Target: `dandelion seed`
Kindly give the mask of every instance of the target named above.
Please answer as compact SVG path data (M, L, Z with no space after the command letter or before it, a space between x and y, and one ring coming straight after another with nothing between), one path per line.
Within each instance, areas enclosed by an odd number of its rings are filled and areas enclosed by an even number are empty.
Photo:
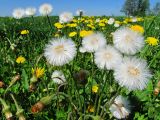
M115 22L115 19L114 18L110 18L108 21L108 24L111 25Z
M62 13L61 13L59 17L59 21L60 23L64 23L71 22L73 20L73 16L72 13L68 12L64 12Z
M140 34L139 33L134 31L129 28L125 27L123 27L117 30L113 33L113 42L115 47L123 53L127 54L131 54L132 55L138 52L144 45L144 37Z
M46 46L44 51L44 55L49 63L55 66L61 66L70 62L71 61L72 61L76 54L76 48L75 43L70 39L60 38L58 39L52 39L50 43L47 45Z
M149 69L147 68L147 64L145 60L139 59L135 57L127 57L123 59L122 63L118 65L115 69L115 71L114 75L115 79L119 84L119 85L127 87L130 90L141 90L145 88L148 82L151 77L151 75Z
M111 70L109 69L114 69L116 65L120 63L122 60L122 56L119 52L118 50L117 50L113 47L109 45L108 45L104 48L100 49L95 52L95 59L94 57L96 65L101 69L106 69Z
M51 77L54 82L54 83L61 84L65 82L66 80L64 74L60 71L55 70L52 74L52 76Z
M25 14L28 16L34 16L36 13L36 8L32 7L30 7L25 10Z
M25 10L21 8L16 8L18 9L14 9L12 14L14 18L19 19L23 18L25 14Z
M51 13L53 9L52 5L47 3L43 4L39 7L39 10L40 14L45 16L51 14Z
M124 97L123 97L120 95L116 97L113 103L110 107L109 109L115 118L120 119L128 117L128 116L130 113L130 104L128 100Z
M94 52L99 49L104 47L106 44L106 40L103 34L101 33L94 33L92 34L87 36L83 38L82 43L82 47L86 49L87 52Z

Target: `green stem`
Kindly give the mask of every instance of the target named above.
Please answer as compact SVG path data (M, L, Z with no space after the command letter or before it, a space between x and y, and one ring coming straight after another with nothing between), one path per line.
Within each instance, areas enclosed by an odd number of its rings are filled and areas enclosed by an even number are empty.
M20 108L16 100L13 95L14 94L10 94L14 102L18 112L19 108L20 110Z
M51 29L52 31L52 26L51 21L48 15L47 14L47 19Z

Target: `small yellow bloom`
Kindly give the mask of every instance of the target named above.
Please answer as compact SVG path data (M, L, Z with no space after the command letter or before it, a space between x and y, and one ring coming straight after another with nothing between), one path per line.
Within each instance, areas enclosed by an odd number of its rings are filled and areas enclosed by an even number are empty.
M90 35L94 32L93 31L89 31L84 30L80 31L80 36L83 37Z
M77 24L75 23L71 23L73 24L67 24L68 27L77 27Z
M130 28L134 31L138 32L143 34L144 32L144 28L142 26L138 25L132 25Z
M63 28L65 26L58 22L54 24L55 27L59 29Z
M92 92L97 93L99 88L97 87L99 86L95 85L93 86L92 87Z
M73 37L78 33L76 32L70 32L69 35L69 37Z
M152 46L154 46L158 45L159 40L153 37L146 37L148 38L144 41L147 43Z
M26 59L24 57L20 56L16 59L16 61L18 64L23 63L24 63Z
M22 30L21 33L21 35L29 34L29 30Z
M39 68L33 69L32 67L32 74L35 74L37 78L39 78L43 76L45 71L45 69L43 68Z
M121 24L121 22L119 21L115 21L116 24Z
M104 27L105 25L105 23L99 23L99 26Z
M88 112L92 112L92 114L95 110L93 105L89 105L87 109Z
M136 21L144 21L144 19L140 17L136 19L138 20Z

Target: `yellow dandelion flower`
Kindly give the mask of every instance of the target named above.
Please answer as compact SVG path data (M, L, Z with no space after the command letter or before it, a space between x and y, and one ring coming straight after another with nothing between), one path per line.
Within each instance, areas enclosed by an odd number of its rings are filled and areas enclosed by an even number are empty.
M21 33L21 35L29 34L29 30L22 30Z
M23 63L27 60L23 57L21 56L19 56L16 60L16 61L18 64Z
M89 105L87 109L87 111L93 113L95 110L93 105Z
M144 32L144 28L142 26L138 25L132 25L130 28L134 31L138 32L143 34Z
M99 26L104 27L105 25L105 23L99 23Z
M77 27L77 24L75 23L71 23L73 24L67 24L68 27Z
M73 37L78 33L76 32L70 32L69 35L69 37Z
M80 31L80 36L83 37L90 35L94 32L93 31L89 31L84 30Z
M119 21L115 21L116 24L121 24L121 22Z
M139 18L138 16L137 21L144 21L144 19L140 17Z
M32 74L35 74L37 78L39 78L43 76L45 71L45 69L43 68L39 68L33 69L32 67Z
M65 26L58 22L54 24L55 27L59 29L63 28Z
M75 19L73 19L72 22L76 23L78 21Z
M92 87L92 92L97 93L99 88L97 87L99 86L95 85L93 86Z
M153 37L146 37L148 38L144 41L147 43L152 46L154 46L158 45L159 40Z

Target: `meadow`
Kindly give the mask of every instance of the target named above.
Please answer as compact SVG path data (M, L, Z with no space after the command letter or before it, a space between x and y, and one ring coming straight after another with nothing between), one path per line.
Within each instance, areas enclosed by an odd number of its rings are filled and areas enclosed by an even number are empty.
M20 19L16 19L11 17L0 18L0 99L1 103L0 110L0 120L10 119L29 120L81 120L85 119L102 120L122 119L135 120L160 120L160 47L159 43L160 35L160 16L152 16L131 18L123 17L99 16L76 16L70 22L59 23L59 16L46 16L32 17L28 17ZM125 36L126 41L125 44L119 42L125 33L131 36ZM134 67L125 68L126 63ZM108 51L103 55L102 56L103 51ZM63 52L65 53L62 55L57 55ZM136 44L129 41L137 42ZM118 32L123 32L122 35ZM99 39L103 41L98 42Z

